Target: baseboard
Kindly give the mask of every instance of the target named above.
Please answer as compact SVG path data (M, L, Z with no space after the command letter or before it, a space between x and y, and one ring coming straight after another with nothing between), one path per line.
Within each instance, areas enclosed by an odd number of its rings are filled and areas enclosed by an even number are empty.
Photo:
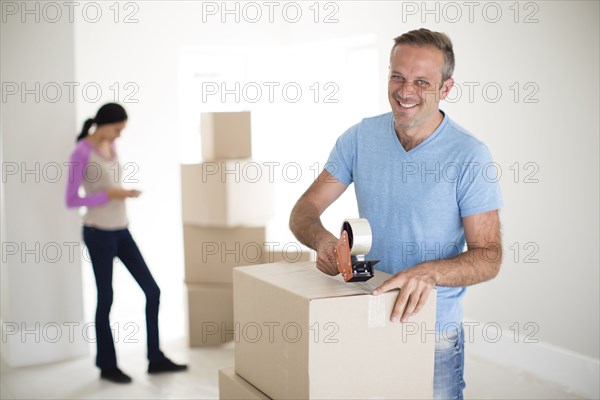
M600 360L589 357L546 343L523 337L515 336L515 332L508 330L501 330L498 324L491 325L472 320L465 319L465 346L469 354L500 364L526 371L544 380L563 386L580 395L594 399L600 398Z

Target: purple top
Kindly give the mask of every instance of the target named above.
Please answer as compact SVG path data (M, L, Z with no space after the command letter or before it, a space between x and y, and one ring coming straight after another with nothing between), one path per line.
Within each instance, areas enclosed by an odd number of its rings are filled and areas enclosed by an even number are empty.
M85 197L79 197L79 188L83 181L85 171L89 161L91 152L95 150L93 146L88 140L82 139L77 143L75 148L71 155L70 160L69 176L66 193L66 203L67 207L71 208L83 206L92 207L96 207L108 203L109 199L106 190L92 193L86 193Z

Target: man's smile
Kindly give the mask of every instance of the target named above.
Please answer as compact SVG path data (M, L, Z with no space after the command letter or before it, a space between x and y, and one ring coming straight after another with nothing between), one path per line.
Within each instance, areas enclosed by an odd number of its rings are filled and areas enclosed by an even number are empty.
M411 109L415 107L420 104L420 103L412 101L404 101L397 98L395 98L396 102L400 107L402 109Z

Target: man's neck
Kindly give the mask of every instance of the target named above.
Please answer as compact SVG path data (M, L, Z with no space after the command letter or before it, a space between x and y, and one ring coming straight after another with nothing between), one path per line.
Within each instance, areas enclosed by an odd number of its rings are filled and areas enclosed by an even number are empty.
M413 149L433 134L442 122L444 117L441 111L438 111L431 119L423 124L408 128L399 127L395 123L394 127L396 134L402 146L407 152Z

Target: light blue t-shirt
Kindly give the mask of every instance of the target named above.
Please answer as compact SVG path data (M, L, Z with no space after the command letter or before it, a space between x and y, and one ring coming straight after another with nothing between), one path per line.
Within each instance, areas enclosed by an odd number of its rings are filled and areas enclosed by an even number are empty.
M499 185L499 166L492 161L490 152L484 144L445 115L443 121L433 134L407 153L399 141L394 130L392 112L362 120L339 137L326 165L326 169L341 182L347 185L354 183L360 217L368 219L372 228L373 242L368 258L381 260L375 268L390 273L395 273L427 260L451 257L465 251L465 237L461 218L467 216L501 208L502 200ZM437 329L441 331L462 321L463 313L461 300L467 289L463 287L445 287L437 286Z

